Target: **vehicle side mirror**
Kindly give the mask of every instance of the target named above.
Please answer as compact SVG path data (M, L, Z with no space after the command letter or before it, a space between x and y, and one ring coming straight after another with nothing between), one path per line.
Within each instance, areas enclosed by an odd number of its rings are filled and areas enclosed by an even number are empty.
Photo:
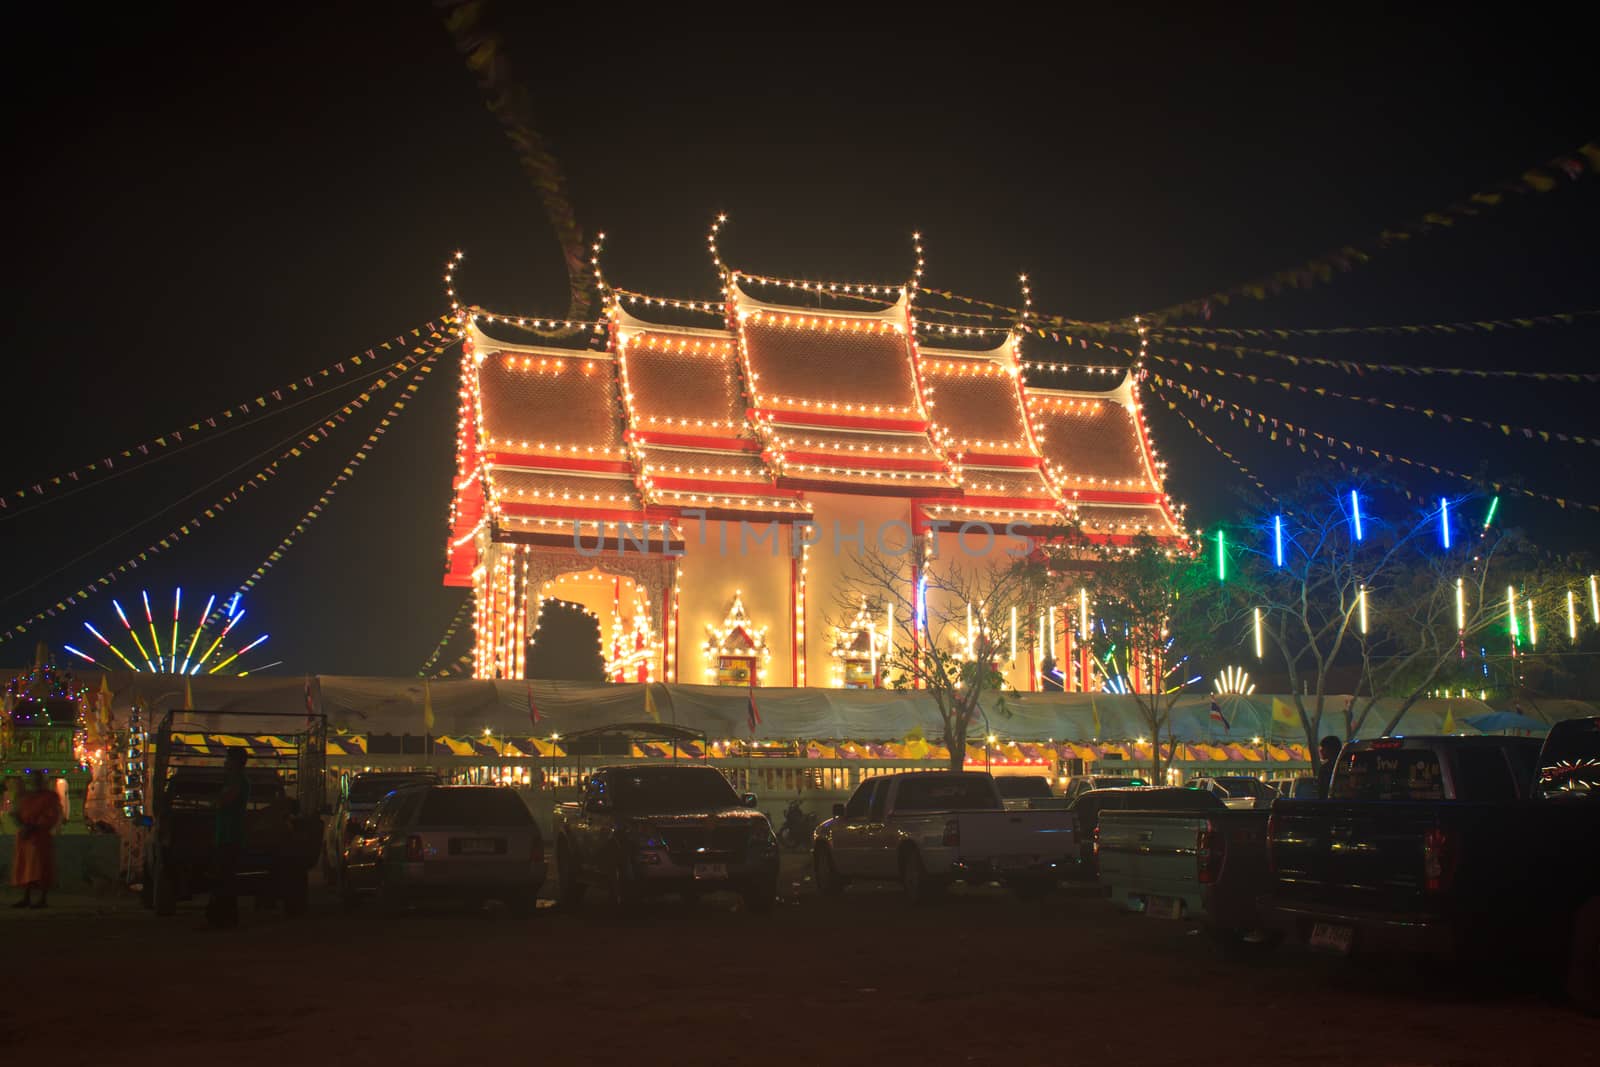
M832 815L836 818L842 818L845 814L845 805L841 803L836 803L832 805Z
M744 793L741 798L744 806L750 808L756 808L758 801L757 796L753 793Z

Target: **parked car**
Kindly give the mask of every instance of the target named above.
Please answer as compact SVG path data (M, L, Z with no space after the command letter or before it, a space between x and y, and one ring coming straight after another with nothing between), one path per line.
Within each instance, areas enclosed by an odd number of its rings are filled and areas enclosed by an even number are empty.
M1211 793L1179 787L1130 786L1091 790L1080 794L1068 808L1074 819L1074 837L1079 853L1079 878L1098 878L1098 865L1095 853L1100 815L1108 811L1135 808L1142 810L1213 811L1221 804Z
M1212 792L1229 808L1248 810L1267 807L1276 796L1276 791L1269 788L1266 782L1253 776L1240 776L1198 777L1189 783L1190 787Z
M415 902L439 900L473 903L499 899L514 915L531 915L546 874L544 841L530 810L515 790L502 786L453 786L416 783L388 793L343 851L344 876L339 883L340 899L351 906L364 896L375 895L385 911L398 912Z
M1071 777L1062 793L1069 805L1082 794L1090 790L1147 786L1148 782L1132 774L1123 776L1111 775L1081 775Z
M1308 776L1268 779L1266 785L1275 792L1277 797L1288 799L1301 799L1310 800L1319 799L1316 778Z
M1190 795L1207 800L1210 810L1152 810L1141 806L1101 813L1097 847L1099 879L1109 887L1111 900L1119 908L1157 918L1192 920L1204 926L1229 951L1271 944L1280 936L1261 920L1257 899L1271 888L1266 849L1267 810L1230 809L1210 790L1189 790Z
M1007 810L1024 810L1034 807L1065 806L1064 802L1057 804L1040 804L1039 801L1054 802L1062 799L1055 796L1046 777L1039 775L1001 775L995 777L995 782Z
M748 911L768 912L776 899L779 857L778 843L767 816L754 809L756 798L748 793L741 798L718 769L701 764L681 763L667 766L622 765L597 769L586 779L582 801L558 805L555 814L556 860L562 906L577 907L589 885L604 886L618 906L627 906L646 894L677 893L691 898L703 892L730 890L740 893Z
M1526 739L1490 737L1390 737L1348 746L1336 763L1328 801L1278 801L1269 820L1268 841L1273 882L1269 915L1285 935L1343 955L1381 949L1457 958L1532 957L1536 973L1564 975L1572 998L1592 1012L1600 1012L1600 804L1564 801L1549 795L1568 769L1596 757L1600 719L1551 733L1542 752L1531 752Z
M1047 810L1007 811L993 778L984 772L910 772L869 778L817 829L813 850L815 880L819 893L837 893L853 880L899 880L914 903L922 903L953 881L980 883L999 880L1024 895L1044 891L1073 869L1077 861L1070 814Z
M345 782L324 838L322 869L325 884L334 885L343 878L343 855L346 842L361 831L380 801L390 792L410 785L438 783L439 777L433 772L385 771L355 774Z

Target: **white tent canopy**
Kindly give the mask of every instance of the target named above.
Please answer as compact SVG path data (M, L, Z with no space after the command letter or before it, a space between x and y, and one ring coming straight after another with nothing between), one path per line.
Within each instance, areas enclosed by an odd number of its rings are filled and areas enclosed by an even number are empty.
M645 686L537 681L432 681L329 675L302 677L194 677L111 671L103 676L113 694L114 715L120 723L136 700L153 716L186 705L186 682L195 708L206 711L298 712L310 707L327 715L333 728L361 734L481 735L485 729L507 736L545 736L626 721L647 721ZM927 693L872 690L759 688L753 692L761 720L752 735L762 740L819 739L897 740L917 731L932 741L940 738L940 719ZM1008 740L1134 740L1150 732L1132 696L1076 693L1022 693L1007 698L1004 710L991 698L968 734L976 739L990 732ZM1179 696L1172 718L1173 733L1180 741L1247 741L1257 737L1295 744L1306 741L1292 697L1257 694L1216 698L1228 727L1210 715L1211 694ZM747 689L727 687L655 684L649 687L659 720L704 732L711 739L750 738ZM1449 713L1458 732L1472 732L1464 718L1492 710L1474 699L1429 699L1411 706L1394 730L1403 733L1441 733ZM1522 706L1525 714L1550 722L1596 712L1578 701ZM1326 697L1319 734L1343 735L1345 695ZM1359 736L1378 736L1399 703L1386 698L1368 715ZM98 691L102 676L86 674L82 680ZM534 724L529 713L530 697L540 719ZM432 726L426 720L424 703L431 708Z

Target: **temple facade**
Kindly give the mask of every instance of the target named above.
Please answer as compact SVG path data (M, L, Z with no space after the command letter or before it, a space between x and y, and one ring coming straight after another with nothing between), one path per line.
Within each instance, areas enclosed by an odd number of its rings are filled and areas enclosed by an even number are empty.
M502 340L516 325L484 313L464 312L457 464L446 584L471 588L475 595L473 674L490 680L523 678L545 598L576 602L597 615L608 679L771 687L873 687L884 683L877 663L895 628L882 605L849 604L848 578L865 553L904 555L907 581L946 560L1003 564L1069 521L1094 541L1122 545L1142 531L1175 543L1186 537L1142 415L1137 376L1120 370L1108 388L1063 390L1028 385L1020 331L992 331L979 343L920 324L909 285L864 310L803 308L766 299L771 282L727 271L724 301L704 324L680 325L641 318L640 301L609 291L606 318L586 349ZM1017 690L1041 689L1041 659L1072 664L1071 625L1052 619L1048 651L1040 639L1005 669ZM1070 666L1062 684L1069 689L1096 686Z

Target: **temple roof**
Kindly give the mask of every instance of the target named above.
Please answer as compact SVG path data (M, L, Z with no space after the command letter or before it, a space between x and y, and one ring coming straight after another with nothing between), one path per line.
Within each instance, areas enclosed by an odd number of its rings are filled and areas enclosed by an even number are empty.
M763 444L748 420L736 344L732 335L723 331L654 325L617 311L613 339L628 424L626 435L636 467L636 480L643 497L651 504L729 513L810 514L798 491L778 487L763 453Z
M462 576L461 548L486 510L496 539L541 532L571 532L573 523L674 519L684 510L703 509L712 517L807 517L807 493L823 491L906 497L924 520L1004 522L1044 528L1074 516L1090 534L1118 540L1142 529L1165 538L1184 536L1161 482L1131 377L1104 391L1051 390L1025 386L1015 336L984 352L918 345L912 335L909 298L903 289L886 308L818 311L754 299L735 277L729 281L726 329L647 322L616 305L608 309L608 352L500 342L471 325L464 375L456 502L452 517L452 581Z

